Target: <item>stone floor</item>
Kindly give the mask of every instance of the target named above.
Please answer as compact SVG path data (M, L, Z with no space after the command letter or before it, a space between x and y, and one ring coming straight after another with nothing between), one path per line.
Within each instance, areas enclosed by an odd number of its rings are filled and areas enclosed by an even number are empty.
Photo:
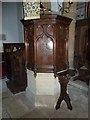
M6 79L3 79L2 82L2 117L5 118L36 118L67 118L88 118L88 86L84 83L77 80L78 81L73 81L71 80L68 85L68 89L69 95L70 96L73 108L73 110L71 111L67 109L65 102L62 102L60 109L56 110L55 109L55 108L44 107L40 106L38 107L34 107L29 100L25 92L24 92L14 95L8 90L5 83ZM52 98L48 99L51 100L52 100Z

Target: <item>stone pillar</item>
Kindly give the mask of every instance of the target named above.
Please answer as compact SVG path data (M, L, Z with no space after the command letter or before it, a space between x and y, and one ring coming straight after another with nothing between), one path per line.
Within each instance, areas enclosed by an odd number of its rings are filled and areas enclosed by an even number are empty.
M74 48L75 34L75 30L76 16L76 4L78 3L74 2L73 1L73 5L72 3L70 9L69 13L64 12L63 15L64 16L68 17L73 19L70 25L69 30L69 44L68 42L69 49L68 54L69 52L69 66L72 67L73 67L74 53ZM68 6L68 3L66 2L64 2L64 8Z
M34 106L44 106L50 108L54 108L58 99L59 93L60 92L59 87L59 83L57 77L55 80L54 75L53 73L37 73L37 77L35 78L33 74L35 73L31 72L33 71L27 70L27 74L28 84L26 91L26 93L29 99L32 103Z

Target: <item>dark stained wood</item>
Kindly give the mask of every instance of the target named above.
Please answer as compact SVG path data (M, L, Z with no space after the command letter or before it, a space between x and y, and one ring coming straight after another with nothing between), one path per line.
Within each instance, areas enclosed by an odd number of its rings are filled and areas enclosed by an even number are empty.
M64 99L65 103L66 101L67 107L70 111L71 109L72 111L72 106L70 101L71 101L68 93L67 92L67 87L70 77L75 75L77 72L75 69L65 69L67 70L60 71L57 75L57 76L59 80L61 90L60 95L57 102L56 106L56 110L60 108L61 103Z
M67 93L67 85L69 81L70 78L66 77L68 76L64 76L60 77L59 75L59 80L61 88L61 91L60 96L57 102L56 106L56 110L60 108L61 102L64 100L67 104L68 109L72 110L72 105L71 104L69 95Z
M90 1L86 2L84 3L86 3L85 7L86 13L86 18L89 18L90 16Z
M3 44L4 48L5 60L6 68L7 78L10 79L6 82L7 84L7 86L13 94L20 92L25 90L27 86L27 78L26 74L25 59L25 45L22 43L9 43L11 44L7 43L9 44Z
M5 64L4 52L2 53L0 53L0 58L2 55L2 59L0 59L0 78L2 78L2 79L6 77L6 73Z
M88 62L89 64L90 49L90 36L89 38L90 34L90 18L85 19L76 21L76 29L75 44L75 49L74 60L74 64L76 68L77 68L79 72L79 76L75 78L75 80L79 79L80 80L85 81L87 84L89 80L89 71L88 71L89 69L88 64L89 66Z
M72 20L70 18L64 17L54 14L44 14L40 16L40 19L28 20L21 20L24 26L24 30L25 36L24 35L25 40L26 56L27 65L28 69L33 70L34 72L35 77L37 73L38 72L54 72L54 75L55 77L57 72L66 68L67 68L68 64L67 46L68 38L69 25Z

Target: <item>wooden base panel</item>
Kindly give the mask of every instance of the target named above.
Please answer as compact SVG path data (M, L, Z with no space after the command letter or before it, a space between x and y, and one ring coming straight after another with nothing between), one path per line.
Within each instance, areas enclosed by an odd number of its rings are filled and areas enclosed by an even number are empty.
M14 81L14 83L10 81L6 81L7 86L10 91L14 94L24 91L25 91L25 90L27 86L16 84Z

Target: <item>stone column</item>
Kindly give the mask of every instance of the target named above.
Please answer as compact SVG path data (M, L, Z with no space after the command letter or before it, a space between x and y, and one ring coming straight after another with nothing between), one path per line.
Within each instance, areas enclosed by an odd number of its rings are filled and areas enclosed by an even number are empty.
M68 50L69 56L69 66L72 67L73 67L74 57L74 48L75 34L75 30L76 16L76 7L77 3L75 2L74 1L72 5L71 3L70 11L68 13L64 12L63 15L64 16L68 17L73 19L70 25L69 30L69 41L68 45L69 51ZM64 8L68 6L68 3L66 2L64 2Z
M37 77L35 79L34 74L32 71L28 70L27 69L27 73L28 85L26 90L26 94L29 100L31 101L32 105L37 106L42 106L50 108L55 108L56 103L59 95L60 88L58 80L58 78L54 78L54 74L52 73L37 73Z

